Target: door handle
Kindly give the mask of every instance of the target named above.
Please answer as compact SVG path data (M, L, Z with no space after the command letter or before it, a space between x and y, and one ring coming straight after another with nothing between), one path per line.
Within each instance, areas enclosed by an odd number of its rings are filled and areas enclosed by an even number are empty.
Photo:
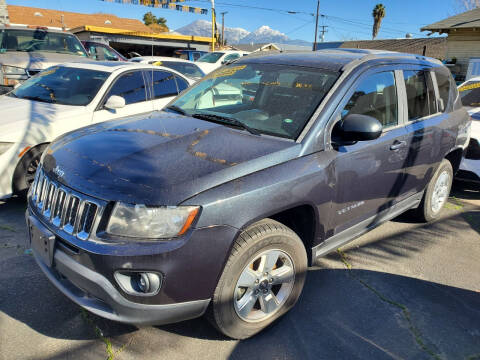
M407 145L406 141L400 141L397 140L390 146L390 150L399 150L401 148L405 147Z

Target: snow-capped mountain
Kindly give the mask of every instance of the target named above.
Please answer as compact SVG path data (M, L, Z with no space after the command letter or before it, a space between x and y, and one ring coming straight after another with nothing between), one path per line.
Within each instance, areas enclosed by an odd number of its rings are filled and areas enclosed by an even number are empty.
M272 29L268 26L264 25L252 32L250 32L242 28L233 28L225 27L225 37L228 44L273 43L292 44L309 46L312 44L303 40L292 40L286 35L277 30ZM211 22L204 20L198 20L178 29L174 32L186 35L207 36L205 37L211 36Z
M211 36L211 22L204 20L198 20L190 24L176 30L175 32L185 35L190 35L203 36L207 37ZM225 27L225 37L228 43L232 44L235 43L239 43L240 40L249 34L249 31L242 28L231 28Z

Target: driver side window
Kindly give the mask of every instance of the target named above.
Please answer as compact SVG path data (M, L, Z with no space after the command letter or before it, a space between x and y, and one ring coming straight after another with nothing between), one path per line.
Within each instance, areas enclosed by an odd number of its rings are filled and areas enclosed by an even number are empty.
M350 114L358 114L371 116L380 121L384 129L398 125L398 104L395 80L394 71L390 71L373 74L364 79L357 87L355 92L352 96L343 110L341 114L342 119Z

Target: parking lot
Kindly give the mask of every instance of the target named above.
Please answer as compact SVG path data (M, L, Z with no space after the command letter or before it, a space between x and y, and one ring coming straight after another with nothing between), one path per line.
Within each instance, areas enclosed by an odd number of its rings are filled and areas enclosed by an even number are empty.
M324 259L320 266L310 269L304 292L296 308L265 331L246 341L233 341L219 335L203 318L171 325L139 329L101 319L82 310L56 290L41 272L25 245L24 203L16 198L0 204L0 359L131 359L135 358L150 359L264 358L287 359L480 359L480 194L456 188L440 220L431 224L416 223L407 216L389 222Z

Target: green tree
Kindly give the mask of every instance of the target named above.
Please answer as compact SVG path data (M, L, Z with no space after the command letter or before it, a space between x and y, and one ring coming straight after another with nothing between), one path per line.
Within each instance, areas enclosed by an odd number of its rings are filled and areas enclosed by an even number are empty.
M152 14L152 12L148 12L144 14L143 18L144 24L148 26L149 25L157 23L157 19L155 15Z
M166 26L167 21L165 18L161 17L159 18L157 18L156 23L160 25Z
M385 6L382 4L377 4L374 8L372 14L374 20L373 27L372 35L372 39L376 38L379 32L382 20L385 17L386 13Z

